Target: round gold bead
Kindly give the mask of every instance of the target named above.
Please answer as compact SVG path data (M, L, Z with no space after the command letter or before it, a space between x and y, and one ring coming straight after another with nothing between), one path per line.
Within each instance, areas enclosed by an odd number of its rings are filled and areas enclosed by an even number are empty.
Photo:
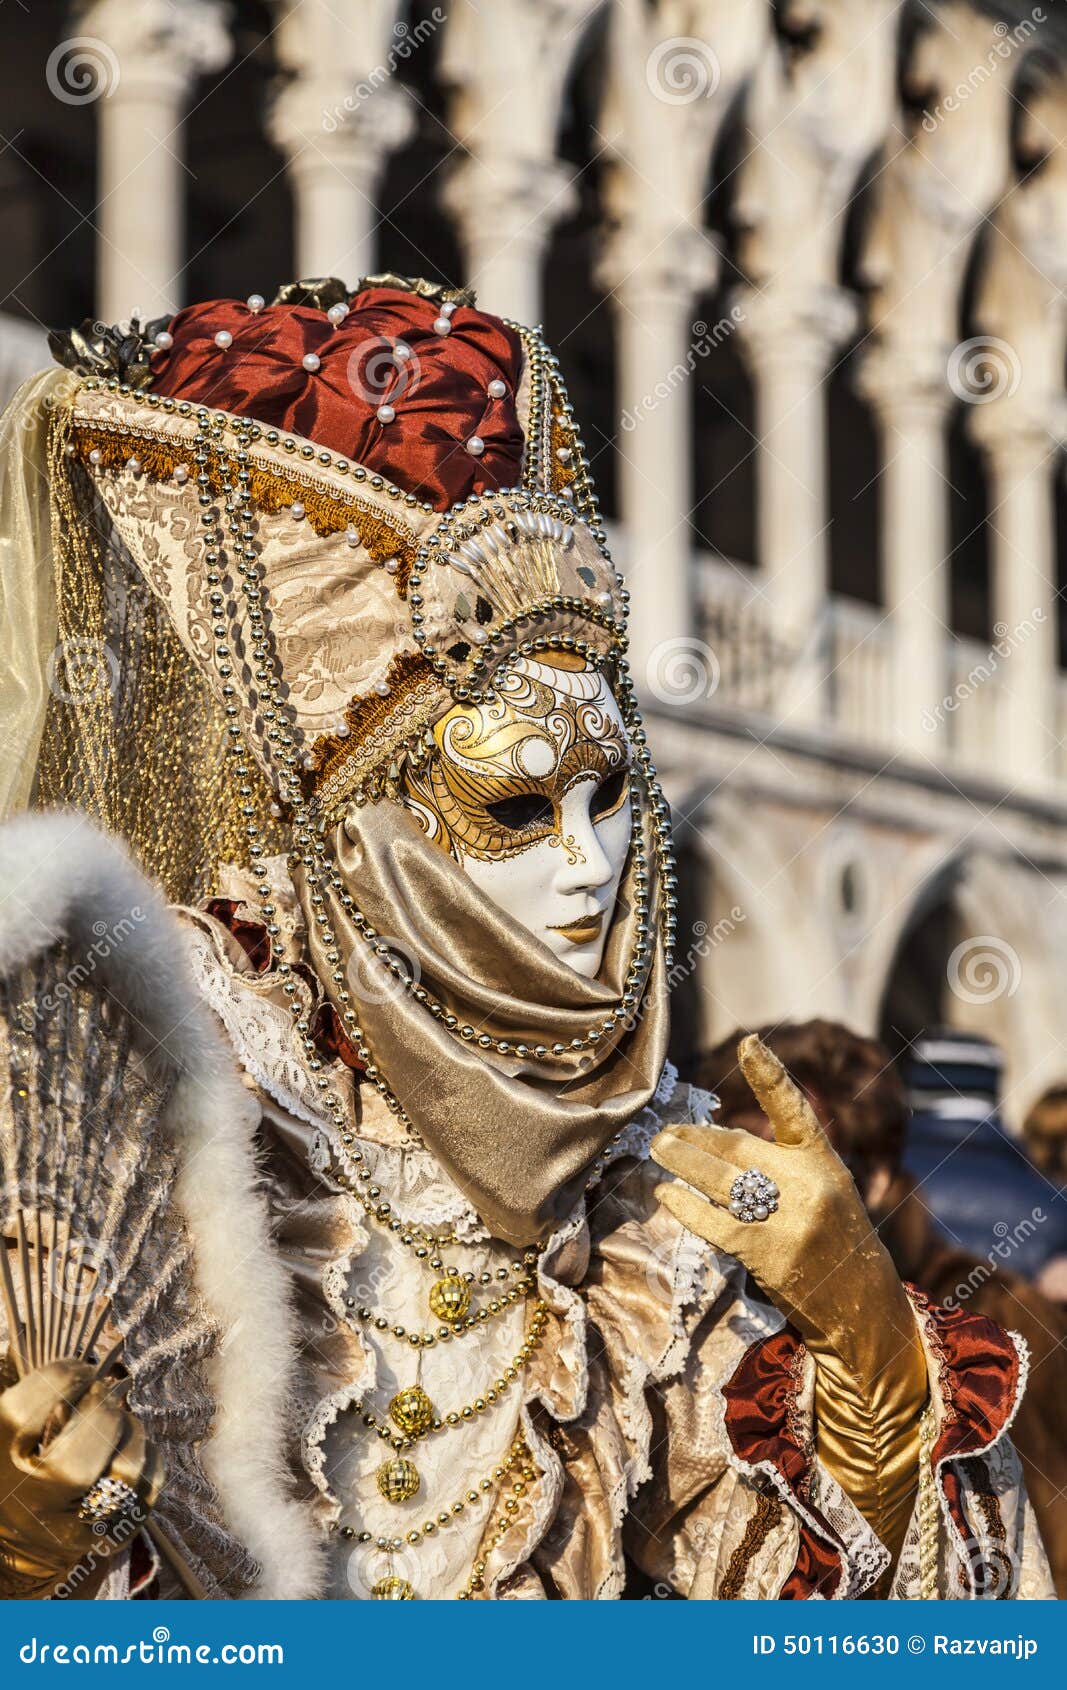
M455 1325L464 1318L470 1307L470 1290L465 1280L457 1273L449 1272L434 1284L429 1293L429 1307L436 1319Z
M376 1582L372 1587L371 1594L374 1600L413 1600L415 1595L412 1585L405 1579L391 1575Z
M401 1457L384 1463L377 1471L376 1478L377 1488L385 1500L398 1505L414 1497L420 1489L420 1475L413 1462Z
M390 1404L389 1414L395 1425L406 1434L413 1437L420 1437L430 1430L436 1415L428 1394L418 1385L404 1388L394 1396Z

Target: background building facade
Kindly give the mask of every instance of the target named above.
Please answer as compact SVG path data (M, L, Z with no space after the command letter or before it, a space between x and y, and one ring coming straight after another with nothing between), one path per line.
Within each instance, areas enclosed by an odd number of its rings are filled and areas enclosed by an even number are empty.
M0 382L4 395L46 359L44 327L165 313L191 298L271 291L293 275L411 273L475 285L481 306L543 325L562 362L632 597L633 668L674 815L684 873L677 990L679 1054L738 1025L824 1013L903 1046L934 1021L985 1032L1005 1048L1008 1121L1067 1072L1067 517L1062 464L1067 288L1067 22L1061 2L990 7L965 0L261 0L101 0L80 7L37 0L2 14Z

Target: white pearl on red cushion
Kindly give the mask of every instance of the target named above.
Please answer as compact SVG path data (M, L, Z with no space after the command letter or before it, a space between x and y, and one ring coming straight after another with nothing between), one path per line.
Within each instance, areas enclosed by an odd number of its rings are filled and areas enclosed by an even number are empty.
M264 296L254 293L248 296L246 303L250 311L257 313L262 310L265 304Z
M223 330L219 330L214 337L214 342L217 347L222 350L228 350L232 344L233 337L229 331Z
M485 451L484 442L479 436L475 435L467 439L466 446L468 453L475 456L479 456Z
M489 382L487 390L490 397L496 399L502 398L506 395L507 389L505 382L499 379L495 379Z
M450 319L457 308L456 303L452 302L446 302L441 307L441 315Z
M349 312L349 308L347 304L339 302L330 307L326 314L329 321L336 328L342 323Z
M160 331L154 338L154 345L161 350L169 350L173 345L173 337L168 331Z
M321 361L317 354L313 353L306 353L302 359L302 365L305 371L309 373L313 373L319 369Z
M355 548L361 544L361 535L355 527L349 526L346 532L346 539L349 546Z
M183 484L188 480L189 472L188 468L184 465L177 465L173 473L174 479L179 485Z
M435 333L443 337L448 335L451 330L451 325L447 316L441 315L434 320L433 327Z
M404 342L399 340L394 343L393 350L393 354L396 359L402 361L409 359L412 355L412 349Z
M376 415L378 420L383 424L391 423L395 418L395 410L390 404L382 404L377 408Z
M291 504L290 509L290 514L293 519L298 521L303 519L305 515L305 508L303 504L298 501Z

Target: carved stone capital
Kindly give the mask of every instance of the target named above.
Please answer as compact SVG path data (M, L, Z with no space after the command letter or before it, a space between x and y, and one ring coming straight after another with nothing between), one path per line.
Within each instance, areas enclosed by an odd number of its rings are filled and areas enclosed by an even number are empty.
M96 0L77 14L80 34L103 42L115 56L119 68L107 93L109 100L121 100L124 94L154 93L163 98L184 97L197 77L218 72L229 62L233 48L228 25L229 7L220 0L188 0L179 8L165 0Z

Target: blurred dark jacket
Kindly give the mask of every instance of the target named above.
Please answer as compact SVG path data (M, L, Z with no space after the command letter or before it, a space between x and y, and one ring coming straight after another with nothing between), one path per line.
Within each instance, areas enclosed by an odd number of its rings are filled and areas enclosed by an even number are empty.
M1067 1311L1049 1300L1016 1272L947 1242L933 1224L911 1175L900 1173L879 1208L878 1230L902 1278L914 1283L934 1301L984 1315L1024 1338L1030 1350L1030 1372L1026 1390L1011 1433L1023 1464L1029 1495L1048 1554L1058 1596L1067 1600Z

